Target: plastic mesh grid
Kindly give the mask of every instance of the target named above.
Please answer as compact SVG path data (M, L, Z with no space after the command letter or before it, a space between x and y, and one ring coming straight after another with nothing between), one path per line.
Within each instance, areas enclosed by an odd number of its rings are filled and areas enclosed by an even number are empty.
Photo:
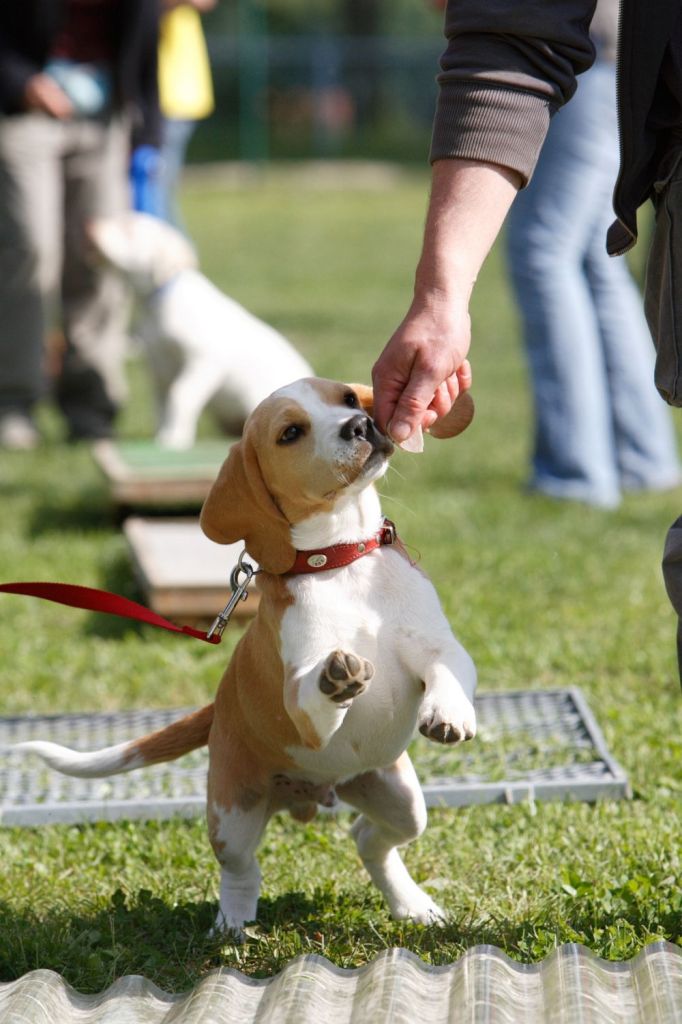
M626 776L608 752L605 741L579 689L485 693L477 695L478 735L472 743L452 749L417 739L410 750L423 785L428 804L460 805L485 802L568 797L590 801L602 796L621 797L630 795ZM64 776L46 767L35 755L12 751L13 744L30 739L50 740L80 750L93 750L162 729L191 708L0 718L0 824L11 825L144 818L165 818L178 814L188 817L204 813L207 763L206 749L197 751L173 762L103 779L81 779Z

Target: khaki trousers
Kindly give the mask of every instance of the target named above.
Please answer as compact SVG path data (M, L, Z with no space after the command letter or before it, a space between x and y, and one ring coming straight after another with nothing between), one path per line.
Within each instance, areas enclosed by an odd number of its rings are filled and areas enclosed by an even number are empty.
M28 411L48 390L45 368L45 341L48 330L60 328L66 343L54 388L55 396L65 415L72 437L104 436L109 432L117 407L125 396L124 363L128 306L124 285L108 271L94 265L88 253L84 226L90 218L129 208L127 173L129 136L125 118L59 121L37 112L0 118L0 411Z

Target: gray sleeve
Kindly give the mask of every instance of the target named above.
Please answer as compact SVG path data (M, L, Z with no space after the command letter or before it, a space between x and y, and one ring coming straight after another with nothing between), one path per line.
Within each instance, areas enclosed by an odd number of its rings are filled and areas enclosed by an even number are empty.
M449 0L445 20L447 48L441 59L438 102L432 139L431 160L460 157L496 163L518 171L526 183L530 178L552 114L575 93L576 75L591 66L595 50L589 38L589 26L596 0Z

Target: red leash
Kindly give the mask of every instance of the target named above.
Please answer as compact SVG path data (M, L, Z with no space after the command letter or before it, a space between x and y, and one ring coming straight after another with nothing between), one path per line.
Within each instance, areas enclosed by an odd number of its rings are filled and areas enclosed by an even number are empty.
M140 604L122 596L105 591L78 585L60 583L38 582L23 582L19 583L0 584L0 592L35 597L72 607L114 615L135 620L173 632L187 635L212 644L220 644L221 634L215 631L209 636L207 632L187 626L180 626L173 623Z
M188 626L178 626L144 606L125 597L106 591L73 584L42 582L21 582L0 584L0 592L35 597L68 606L128 618L170 631L190 636L212 644L218 644L232 612L237 603L247 597L246 591L251 578L259 571L243 560L243 551L230 577L232 596L207 633ZM362 542L336 545L316 551L300 551L296 553L296 559L288 574L299 574L323 571L344 566L382 546L396 544L397 538L395 525L386 517L376 534Z

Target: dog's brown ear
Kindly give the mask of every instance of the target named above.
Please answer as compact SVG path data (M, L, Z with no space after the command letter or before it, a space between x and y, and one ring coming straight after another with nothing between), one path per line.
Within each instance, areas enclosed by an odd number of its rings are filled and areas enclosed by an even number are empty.
M200 518L201 528L209 539L224 544L243 541L247 551L265 571L275 574L285 573L295 561L295 550L291 544L289 524L267 490L253 445L246 436L232 447L203 505Z
M473 398L468 390L460 393L447 414L436 421L429 429L429 435L442 439L453 437L464 431L472 421L475 409Z
M373 387L363 384L358 384L354 383L348 385L356 394L363 410L371 417L373 417L374 403Z

